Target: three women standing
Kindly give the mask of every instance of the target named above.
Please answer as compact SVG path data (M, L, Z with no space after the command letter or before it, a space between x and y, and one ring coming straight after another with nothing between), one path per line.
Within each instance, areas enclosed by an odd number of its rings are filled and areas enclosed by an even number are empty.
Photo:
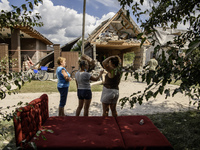
M108 116L109 110L110 107L112 114L113 118L117 116L116 106L119 96L119 84L121 79L122 73L120 69L119 68L121 64L121 59L117 56L111 56L107 58L102 62L104 68L107 72L104 83L103 84L103 90L102 92L101 99L103 110L103 116ZM79 116L82 109L84 106L84 116L88 116L89 108L92 98L92 94L91 90L90 81L97 81L102 75L104 71L100 71L100 72L99 76L95 77L93 76L89 73L87 71L89 67L88 62L85 60L81 60L80 63L80 70L76 73L75 77L77 88L77 94L79 101L78 108L77 106L76 112L76 116ZM64 107L66 103L69 85L69 82L73 79L71 79L70 75L65 68L66 64L66 59L62 57L59 57L57 62L59 66L56 71L57 76L58 80L57 88L60 93L59 116L64 116Z

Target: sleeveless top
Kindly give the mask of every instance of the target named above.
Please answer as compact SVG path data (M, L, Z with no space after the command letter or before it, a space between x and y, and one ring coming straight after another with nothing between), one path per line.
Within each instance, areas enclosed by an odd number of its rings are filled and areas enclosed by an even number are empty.
M119 86L118 86L120 82L121 77L121 73L117 72L117 73L113 78L109 78L108 76L108 72L105 77L105 81L103 85L107 88L110 89L115 89L119 90Z
M64 69L70 78L70 75L64 67L59 67L61 66L57 67L56 73L58 81L57 86L58 88L62 88L69 87L69 82L65 80L64 75L63 77L62 70Z

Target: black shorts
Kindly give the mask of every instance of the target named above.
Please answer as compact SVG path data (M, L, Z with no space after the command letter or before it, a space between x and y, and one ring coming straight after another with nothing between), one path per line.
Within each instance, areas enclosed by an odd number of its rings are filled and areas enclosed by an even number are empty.
M91 100L92 98L92 93L90 89L78 89L77 95L79 99L83 100L83 99L87 100Z

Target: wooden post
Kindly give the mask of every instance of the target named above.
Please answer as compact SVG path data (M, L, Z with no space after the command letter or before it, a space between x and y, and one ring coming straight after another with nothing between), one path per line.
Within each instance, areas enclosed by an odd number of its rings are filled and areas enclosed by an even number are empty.
M20 49L21 51L20 42L20 30L18 29L14 29L11 35L11 50L15 50L12 56L12 59L17 59L16 63L16 67L15 65L12 70L15 71L20 72L21 70L21 53Z
M96 44L93 44L93 59L96 60Z
M84 0L83 11L83 17L82 30L82 56L84 53L84 41L85 27L85 12L86 4L86 0Z
M60 44L55 44L53 45L54 49L54 73L56 73L56 70L58 66L57 61L58 57L62 56L61 55L61 53Z
M0 43L0 60L2 60L2 59L7 57L6 64L7 62L6 71L7 73L9 70L9 55L8 48L8 44L4 43ZM1 71L4 71L2 69L4 68L1 68Z
M134 50L135 55L134 62L134 70L140 69L140 68L142 65L142 61L143 49L141 53L141 49L139 46L138 48Z

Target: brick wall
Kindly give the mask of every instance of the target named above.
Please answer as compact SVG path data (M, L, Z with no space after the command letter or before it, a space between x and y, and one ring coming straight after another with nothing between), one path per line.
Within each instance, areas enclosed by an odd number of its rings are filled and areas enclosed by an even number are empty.
M60 44L55 44L53 45L54 49L54 73L55 73L58 66L57 61L58 57L62 56L61 55L61 53Z

